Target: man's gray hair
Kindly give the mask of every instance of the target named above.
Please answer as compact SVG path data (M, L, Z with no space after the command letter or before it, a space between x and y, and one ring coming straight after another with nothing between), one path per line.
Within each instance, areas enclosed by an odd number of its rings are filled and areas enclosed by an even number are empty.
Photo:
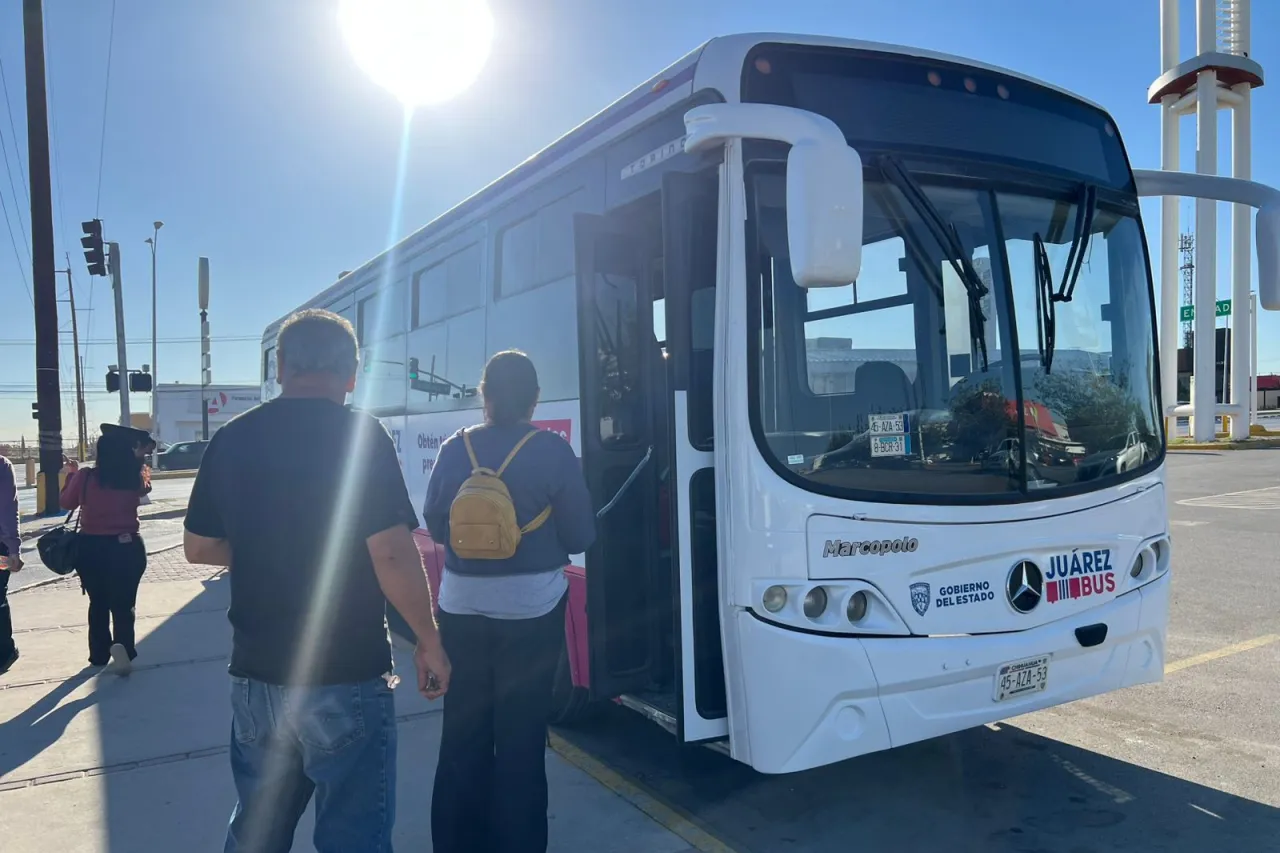
M358 343L353 327L348 320L330 311L318 309L309 309L294 313L282 325L277 338L277 355L289 377L312 374L329 374L345 379L356 375L358 359Z

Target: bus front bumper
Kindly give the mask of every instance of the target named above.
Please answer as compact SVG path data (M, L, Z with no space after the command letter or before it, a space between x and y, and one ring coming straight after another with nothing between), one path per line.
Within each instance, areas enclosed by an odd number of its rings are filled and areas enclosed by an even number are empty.
M939 637L856 638L816 635L783 628L739 610L734 625L743 667L740 682L732 687L739 712L731 722L732 755L764 773L794 772L946 734L1133 685L1160 681L1163 676L1170 582L1168 572L1148 584L1096 608L1025 631L999 634ZM1046 689L1000 702L995 701L995 678L1000 665L1045 655L1050 658ZM1077 638L1076 629L1101 623L1108 627L1105 641L1086 649Z

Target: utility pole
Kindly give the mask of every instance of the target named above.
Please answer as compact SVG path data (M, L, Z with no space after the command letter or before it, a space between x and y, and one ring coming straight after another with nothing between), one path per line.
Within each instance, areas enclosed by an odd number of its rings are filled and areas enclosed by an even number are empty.
M36 416L39 427L40 471L45 483L43 513L59 513L59 473L62 466L62 454L59 349L52 207L42 0L24 0L23 7L29 175L31 204L33 297L35 312L37 408Z
M68 268L65 272L67 276L69 301L70 305L73 339L77 409L78 451L78 461L86 461L86 440L87 426L83 388L83 375L78 334L78 324L69 254L67 256Z
M207 313L209 297L209 263L207 257L199 257L198 262L198 295L201 324L201 342L202 362L201 385L202 439L207 441L209 437L207 389L211 382L210 335Z
M118 369L120 380L119 393L121 404L120 426L131 426L129 395L130 387L127 363L121 264L119 243L109 242L109 265L114 299L118 358Z

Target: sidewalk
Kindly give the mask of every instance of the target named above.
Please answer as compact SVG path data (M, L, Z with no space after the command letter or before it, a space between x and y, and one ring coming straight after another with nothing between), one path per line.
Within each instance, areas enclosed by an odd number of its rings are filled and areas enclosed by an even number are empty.
M126 853L219 851L234 798L226 756L230 725L226 670L230 633L226 618L228 584L225 574L186 563L177 548L152 555L138 600L138 658L133 676L120 678L83 669L86 655L85 601L74 578L9 595L21 660L0 680L0 835L5 853ZM548 751L551 851L603 853L683 853L690 845L554 752ZM429 806L440 731L440 703L428 703L411 689L412 674L403 672L410 650L396 646L403 683L395 692L400 726L396 843L400 851L430 851ZM294 850L312 852L310 811L300 824Z

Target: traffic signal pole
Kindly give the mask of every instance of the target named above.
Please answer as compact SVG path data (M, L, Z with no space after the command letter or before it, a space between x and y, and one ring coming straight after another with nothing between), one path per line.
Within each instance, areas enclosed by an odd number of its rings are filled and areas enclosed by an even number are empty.
M119 378L119 393L121 404L120 426L131 426L129 395L130 387L127 360L123 299L120 248L119 243L109 242L109 269L112 281L115 311Z
M33 300L35 309L37 417L40 449L40 472L46 485L43 491L43 506L39 508L45 514L60 513L58 484L62 461L61 413L58 327L47 105L42 0L24 0L23 13L31 218Z

